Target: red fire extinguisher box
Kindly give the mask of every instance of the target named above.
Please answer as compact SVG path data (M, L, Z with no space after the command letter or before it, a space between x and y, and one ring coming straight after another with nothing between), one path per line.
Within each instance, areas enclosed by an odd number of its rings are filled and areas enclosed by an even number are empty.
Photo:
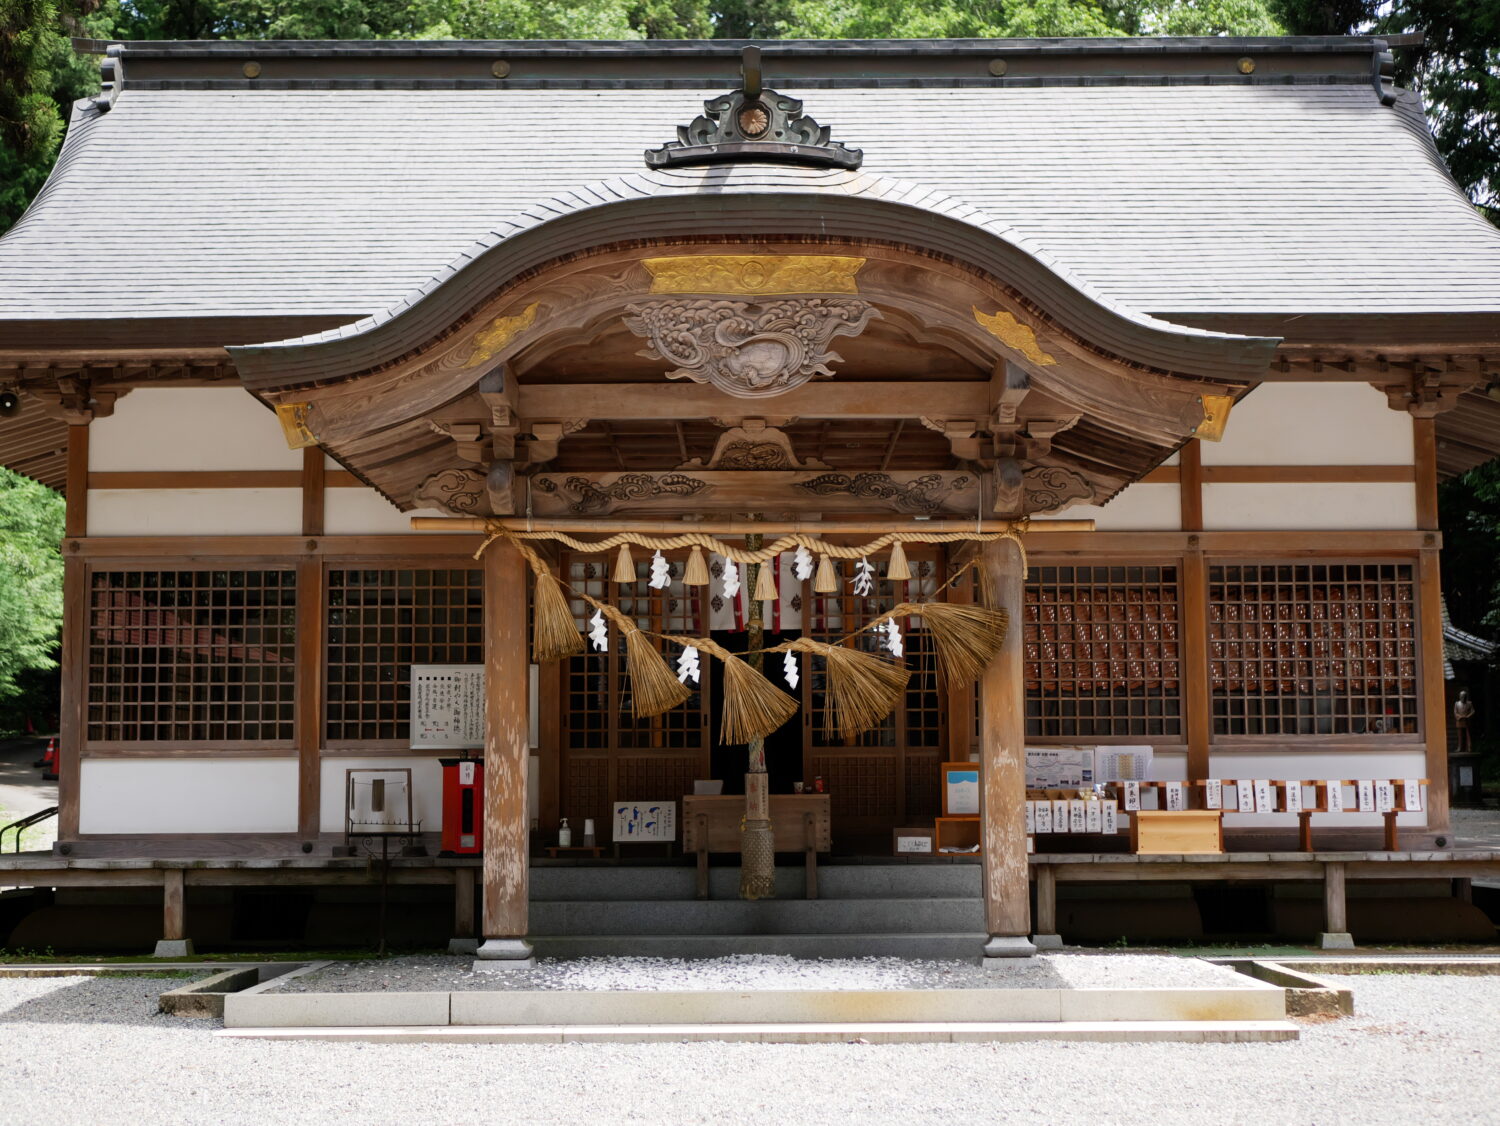
M442 828L440 856L455 856L481 854L483 849L482 817L483 773L483 760L467 758L439 759L443 772L442 795Z

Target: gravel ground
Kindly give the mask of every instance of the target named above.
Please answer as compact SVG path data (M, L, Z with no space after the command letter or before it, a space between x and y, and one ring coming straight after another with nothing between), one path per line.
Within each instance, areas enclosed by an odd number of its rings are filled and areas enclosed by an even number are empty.
M712 1123L716 1126L838 1123L905 1124L1045 1121L1063 1126L1176 1126L1181 1123L1310 1124L1431 1121L1456 1126L1497 1121L1491 1077L1500 1063L1500 978L1372 975L1341 979L1355 991L1357 1018L1304 1024L1301 1042L1257 1045L760 1045L711 1044L589 1045L366 1045L225 1040L210 1035L215 1023L155 1016L156 983L114 979L0 979L0 1041L12 1049L0 1070L0 1106L13 1126L188 1124L263 1126L267 1122L369 1126L505 1121L509 1123Z
M289 992L459 991L471 990L829 990L971 988L1074 988L1251 987L1246 977L1230 969L1194 959L1151 955L1061 954L1014 960L996 971L957 961L914 961L890 957L835 960L800 960L787 956L751 955L691 961L654 958L591 958L565 961L541 960L533 970L473 973L473 957L434 956L337 963L327 969L289 979L277 988Z

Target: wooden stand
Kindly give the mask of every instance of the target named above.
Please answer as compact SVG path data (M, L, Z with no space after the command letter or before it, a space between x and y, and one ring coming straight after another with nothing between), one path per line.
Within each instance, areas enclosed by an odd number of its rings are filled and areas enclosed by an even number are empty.
M934 847L940 855L969 855L966 853L943 853L944 847L973 848L982 843L982 823L979 817L971 816L937 817L934 841Z
M1132 820L1131 835L1132 850L1139 854L1223 853L1222 811L1212 810L1166 811L1137 810Z
M805 859L807 899L818 898L816 853L831 851L831 803L829 794L770 795L769 804L776 852L802 851ZM683 795L683 849L697 856L697 899L709 899L708 858L710 852L740 852L744 799L739 796Z

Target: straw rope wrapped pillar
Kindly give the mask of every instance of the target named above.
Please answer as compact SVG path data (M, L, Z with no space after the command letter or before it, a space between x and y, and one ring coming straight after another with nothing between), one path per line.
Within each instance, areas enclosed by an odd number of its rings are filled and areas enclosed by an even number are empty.
M989 940L984 947L985 965L998 965L1001 958L1032 956L1036 950L1030 940L1029 877L1025 830L1023 631L1021 623L1024 594L1023 561L1019 545L1014 540L1002 539L984 545L981 558L985 590L1011 614L1011 622L998 656L987 666L979 682L981 714L981 798L984 907Z
M748 764L745 779L746 807L742 830L740 895L742 899L753 900L775 898L775 878L774 834L769 813L768 777L763 737L755 737L748 743ZM752 653L748 662L758 673L764 667L764 655L756 651L764 645L762 600L755 594L761 564L748 564L746 577L747 603L747 643ZM747 535L746 546L751 552L762 547L762 536L758 533Z
M528 928L528 868L529 834L527 801L529 670L527 647L527 566L520 552L512 542L493 542L484 553L485 732L483 828L484 832L482 941L474 969L488 971L522 968L533 964L532 947L526 940Z

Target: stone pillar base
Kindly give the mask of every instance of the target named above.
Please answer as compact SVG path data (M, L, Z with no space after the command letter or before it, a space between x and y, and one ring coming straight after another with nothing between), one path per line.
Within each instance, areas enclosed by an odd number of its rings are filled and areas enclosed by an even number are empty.
M458 955L476 955L480 944L478 938L452 938L448 945L448 953Z
M998 968L1007 960L1017 958L1034 956L1038 949L1027 938L1020 936L992 936L983 948L983 964L988 968Z
M1350 933L1346 932L1324 932L1319 935L1318 945L1322 949L1353 949L1355 944Z
M1059 934L1033 934L1030 939L1036 950L1053 950L1062 949L1064 944Z
M159 958L173 958L191 956L195 953L192 940L184 939L182 940L161 940L156 943L153 956Z
M476 949L478 960L473 965L474 972L506 972L534 967L535 963L531 944L520 938L487 938Z

